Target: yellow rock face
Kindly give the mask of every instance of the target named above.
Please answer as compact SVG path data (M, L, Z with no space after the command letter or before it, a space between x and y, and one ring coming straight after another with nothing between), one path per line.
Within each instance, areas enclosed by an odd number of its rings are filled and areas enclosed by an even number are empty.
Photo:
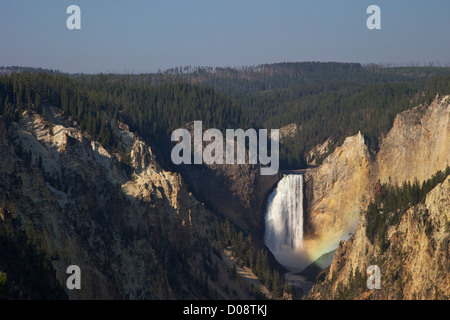
M366 236L365 229L366 222L362 219L359 223L354 235L347 241L342 241L339 245L325 282L317 285L310 291L310 297L316 299L336 299L337 288L339 284L346 286L356 272L364 272L369 265L380 264L381 274L381 290L362 290L352 296L353 299L448 299L450 291L450 255L449 251L450 239L450 176L444 181L429 192L424 203L420 203L406 211L398 225L391 226L388 231L389 247L386 252L380 252L379 246L374 246Z
M367 205L377 181L386 182L390 179L393 184L399 184L416 179L421 182L431 177L436 171L445 169L450 163L450 96L436 98L429 106L419 106L401 113L396 117L393 127L382 141L379 153L375 156L370 155L361 133L346 139L344 143L325 159L322 165L316 168L308 169L305 175L307 204L306 239L305 238L306 249L312 259L337 247L340 240L348 239L350 234L355 231L359 218L360 212L364 210Z
M405 180L413 182L416 178L419 182L430 178L436 171L444 169L450 162L450 96L446 96L442 98L437 98L428 106L420 106L408 111L399 114L396 118L392 129L383 141L377 157L378 175L381 182L387 182L390 176L392 183L402 184Z

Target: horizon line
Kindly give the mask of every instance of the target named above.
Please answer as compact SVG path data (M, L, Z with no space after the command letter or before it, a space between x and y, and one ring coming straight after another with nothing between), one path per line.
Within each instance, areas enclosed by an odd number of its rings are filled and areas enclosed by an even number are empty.
M395 62L366 62L368 63L345 61L332 61L306 60L304 61L290 61L270 62L251 65L228 65L222 66L200 65L193 66L191 65L178 65L161 69L161 68L156 69L158 70L139 72L134 72L134 70L121 72L114 71L74 72L61 71L60 69L53 69L49 67L27 66L19 66L15 65L7 66L0 66L0 70L16 69L33 69L69 75L98 75L102 74L107 75L150 75L148 74L160 75L164 74L169 75L177 69L182 70L187 68L191 71L185 72L181 72L182 75L187 75L202 69L211 69L213 73L221 69L231 69L241 71L246 68L255 68L274 65L285 64L318 63L319 64L333 63L342 64L360 64L363 68L372 67L379 67L384 69L393 68L402 68L406 67L413 68L450 68L450 64L446 63L442 65L439 61L421 62L405 62L401 63Z

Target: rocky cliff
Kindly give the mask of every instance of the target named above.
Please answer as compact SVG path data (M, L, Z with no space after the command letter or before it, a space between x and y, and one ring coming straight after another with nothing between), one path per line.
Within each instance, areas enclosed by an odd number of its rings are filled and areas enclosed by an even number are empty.
M436 171L445 169L446 165L450 165L450 96L447 95L442 97L438 96L430 105L421 105L417 107L399 114L395 119L393 127L382 141L376 160L377 175L381 182L387 182L390 178L393 184L400 184L407 180L412 182L415 178L420 182L430 178Z
M187 190L180 175L162 170L156 162L150 148L124 125L115 124L117 135L121 136L126 152L121 155L112 153L78 129L76 124L66 118L55 108L46 108L46 120L34 113L24 113L20 123L13 123L6 127L0 116L0 243L2 255L0 269L8 274L8 280L2 293L7 298L141 299L251 298L251 289L240 281L229 278L230 268L221 258L209 235L215 227L217 218ZM66 286L68 265L78 265L81 270L81 290L69 290Z
M325 159L322 165L316 168L308 169L305 174L305 185L307 204L305 229L307 249L311 258L315 258L337 246L340 240L345 239L355 230L360 214L366 207L378 180L395 184L416 180L421 182L431 177L436 171L445 169L450 163L450 96L438 97L429 105L422 105L397 115L392 128L382 140L379 151L375 154L369 151L361 133L346 139L344 143Z
M190 184L190 188L195 191L201 201L225 217L229 219L240 228L253 235L253 239L263 239L264 228L265 208L268 195L282 177L280 173L273 175L261 175L259 165L248 164L248 151L245 149L246 159L246 164L226 164L228 165L217 164L179 165L176 169L180 171L186 181ZM188 123L186 127L191 133L193 140L193 127L192 123ZM226 150L224 144L223 154L224 158L223 163L226 163ZM205 142L202 147L205 148L207 144Z
M348 236L356 227L361 209L365 206L373 179L370 155L362 134L358 133L357 135L347 138L341 147L336 148L334 152L324 160L323 164L316 168L307 170L305 174L305 186L307 202L307 214L305 226L305 240L310 251L313 259L333 249L339 240Z
M402 216L398 225L389 226L387 239L389 244L388 249L383 249L369 240L366 235L366 226L367 222L364 215L360 221L354 235L347 241L343 241L339 244L327 277L324 282L313 286L308 298L318 299L450 299L450 285L450 183L450 175L444 182L436 186L432 191L427 194L425 202L411 208ZM366 285L367 276L366 271L370 265L377 265L381 272L381 289L368 289Z

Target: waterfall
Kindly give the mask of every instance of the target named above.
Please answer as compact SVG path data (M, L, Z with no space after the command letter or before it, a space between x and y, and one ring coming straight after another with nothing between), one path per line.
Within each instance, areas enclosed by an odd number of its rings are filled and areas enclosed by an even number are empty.
M284 176L275 189L270 195L268 199L267 209L265 223L265 243L280 263L289 264L290 254L293 254L303 247L303 175L299 174L292 174Z

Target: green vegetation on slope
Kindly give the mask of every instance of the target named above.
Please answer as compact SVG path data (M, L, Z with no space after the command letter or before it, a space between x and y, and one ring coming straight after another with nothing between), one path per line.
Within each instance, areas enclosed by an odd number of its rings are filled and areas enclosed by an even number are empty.
M241 109L234 104L231 100L207 87L182 81L175 82L163 81L157 84L149 84L144 81L137 81L132 77L118 77L101 75L93 76L83 76L76 78L58 74L38 73L14 73L9 76L0 76L0 115L4 116L7 123L14 121L19 121L19 116L25 109L32 109L43 115L43 105L59 107L79 124L80 128L108 148L121 152L122 144L113 133L110 121L117 120L129 125L131 130L135 132L148 141L165 151L170 132L180 127L184 127L186 123L195 120L203 120L203 127L212 127L220 129L232 128L234 123L245 126L246 122L242 115Z
M295 137L285 139L280 150L280 169L302 168L306 166L305 154L315 146L330 138L339 146L346 138L360 131L365 135L372 150L377 150L380 136L387 133L398 113L421 103L429 103L438 93L445 94L450 92L450 68L414 67L396 68L364 67L359 64L339 63L284 63L243 68L181 68L158 74L130 75L69 75L39 72L26 72L0 76L0 113L8 121L18 121L20 112L30 107L42 113L44 104L60 107L88 133L107 147L122 153L122 143L115 138L109 123L113 119L127 124L163 155L161 161L168 157L170 132L194 120L202 120L204 128L216 128L223 131L227 128L260 128L275 129L293 123L297 124L299 131Z
M271 266L266 248L260 248L256 247L252 240L251 235L246 235L241 231L238 232L232 223L227 219L218 225L217 225L215 238L219 247L224 249L231 248L233 256L243 265L249 267L274 296L276 298L282 297L284 293L289 293L290 289L277 269Z
M438 184L443 182L450 173L450 168L448 165L446 170L436 172L433 177L425 181L420 185L416 180L415 183L405 182L400 186L394 186L389 183L382 184L378 189L373 200L369 204L365 214L367 219L366 232L367 237L373 244L377 243L383 251L387 249L389 245L387 239L387 229L392 225L398 225L403 214L410 208L425 201L426 195Z

